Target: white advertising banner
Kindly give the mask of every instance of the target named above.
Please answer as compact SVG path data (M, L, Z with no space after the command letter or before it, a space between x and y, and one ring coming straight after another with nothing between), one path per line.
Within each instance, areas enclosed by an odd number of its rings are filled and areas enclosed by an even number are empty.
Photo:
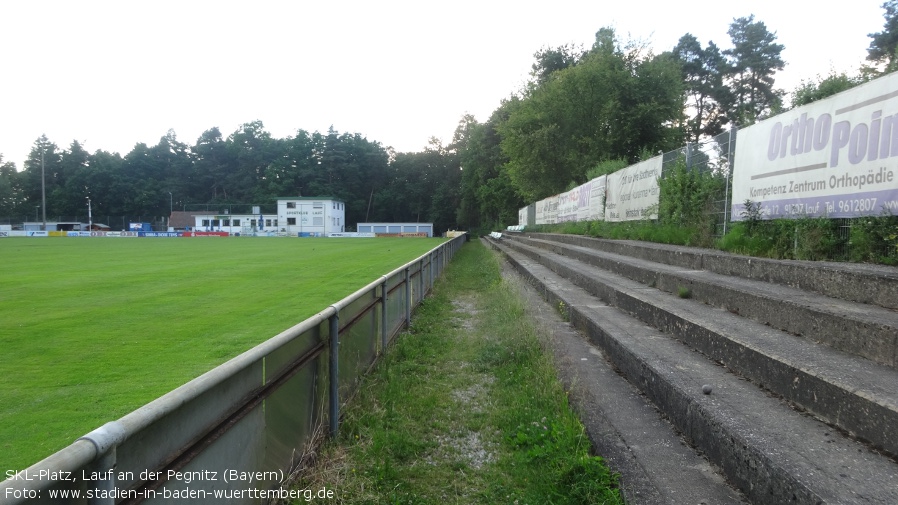
M658 156L628 167L607 176L606 187L606 197L605 220L611 222L615 222L646 219L657 219L657 214L660 190L658 181L661 175L662 165L662 156Z
M527 223L527 219L528 207L524 207L520 209L519 210L519 218L518 225L521 226L525 226L529 223Z
M578 187L557 196L558 202L558 213L556 222L560 222L577 221L578 207L580 197L580 192Z
M762 218L809 216L848 217L894 213L898 208L898 86L898 73L893 73L847 91L774 117L738 132L733 177L732 219L742 220L747 199L760 204Z
M536 203L536 224L553 224L557 222L558 208L558 195L554 195Z
M604 209L605 189L607 176L603 175L588 182L578 187L579 193L579 199L577 211L577 221L596 220L604 220Z

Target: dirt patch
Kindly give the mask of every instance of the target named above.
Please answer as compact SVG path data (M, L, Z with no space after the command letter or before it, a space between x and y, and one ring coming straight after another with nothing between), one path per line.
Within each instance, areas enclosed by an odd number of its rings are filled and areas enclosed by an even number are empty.
M494 443L482 439L480 432L466 431L462 433L445 436L441 435L437 437L439 447L434 452L422 459L428 465L441 465L453 461L463 463L475 469L479 469L485 464L495 461L494 448Z
M469 299L458 299L452 301L453 311L457 316L452 318L451 321L454 325L468 331L472 331L476 325L476 317L479 312L474 302Z

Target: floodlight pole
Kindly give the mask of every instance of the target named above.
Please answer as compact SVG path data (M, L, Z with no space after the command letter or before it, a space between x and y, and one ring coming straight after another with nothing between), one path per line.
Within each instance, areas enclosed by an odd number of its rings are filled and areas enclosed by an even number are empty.
M89 225L88 232L92 231L92 210L90 197L87 197L88 207L89 221Z
M46 203L45 180L45 169L44 154L44 150L43 139L40 143L41 151L41 171L42 207L42 226L41 231L46 231Z

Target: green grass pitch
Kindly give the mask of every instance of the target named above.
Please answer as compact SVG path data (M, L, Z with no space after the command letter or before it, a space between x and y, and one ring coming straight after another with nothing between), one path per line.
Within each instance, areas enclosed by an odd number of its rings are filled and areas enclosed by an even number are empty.
M377 239L199 238L95 238L0 238L0 475L29 466L106 422L114 420L314 314L441 243L438 239L381 238Z

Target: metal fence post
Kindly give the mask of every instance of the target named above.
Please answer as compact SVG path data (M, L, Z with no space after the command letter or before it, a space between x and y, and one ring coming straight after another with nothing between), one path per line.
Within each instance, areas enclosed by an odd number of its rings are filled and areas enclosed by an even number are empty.
M405 272L405 291L406 295L405 314L405 323L407 328L410 327L411 303L412 303L411 298L410 275L410 267L406 267Z
M728 168L726 176L725 189L724 214L723 235L725 236L727 232L727 227L729 218L728 214L730 210L729 200L730 196L729 192L730 180L730 176L733 170L734 165L733 154L733 134L735 127L731 127L727 144L727 154Z
M330 432L331 436L336 436L339 425L339 390L338 385L339 345L339 311L334 306L335 313L329 319L330 353L329 360L330 382L329 389L330 411Z
M424 272L424 258L422 257L419 263L419 279L418 283L419 287L419 294L420 300L418 301L423 301L426 293L425 289Z
M381 297L381 310L382 314L381 323L381 346L382 344L381 353L385 355L388 342L387 334L388 332L388 315L387 300L388 286L386 278L381 285L382 296Z
M92 463L89 467L90 475L97 477L91 480L90 485L92 489L99 491L89 497L88 502L89 505L114 505L116 501L114 500L116 483L115 469L116 459L116 450L113 446L97 460ZM106 479L98 478L105 475Z

